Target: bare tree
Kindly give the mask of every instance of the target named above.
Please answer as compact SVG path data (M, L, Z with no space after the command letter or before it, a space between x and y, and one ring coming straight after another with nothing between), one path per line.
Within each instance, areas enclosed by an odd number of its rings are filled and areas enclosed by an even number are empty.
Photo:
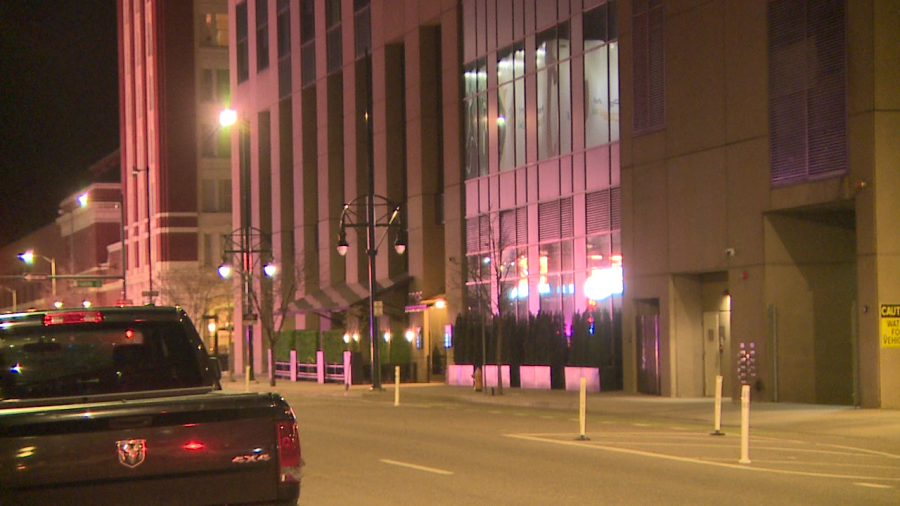
M496 319L497 335L495 353L495 361L497 365L497 391L501 396L503 392L502 371L502 355L504 336L503 316L509 301L509 294L504 285L510 274L516 272L515 238L516 230L515 224L516 214L514 210L480 217L478 225L478 248L480 253L468 256L465 268L469 279L472 283L470 293L475 298L474 302L483 319L482 332L486 324L486 317L490 314ZM482 334L482 342L485 342Z
M202 325L204 315L217 308L233 306L229 283L218 276L214 269L207 269L195 266L173 268L160 275L158 279L158 287L161 299L169 303L181 306L188 314L196 326Z
M263 334L268 343L270 352L274 349L290 313L293 309L292 305L297 293L304 290L308 276L303 259L303 254L299 253L291 261L282 263L278 272L272 276L260 276L258 288L251 282L248 296L252 307L258 315ZM270 386L276 386L275 376L273 372L270 381Z

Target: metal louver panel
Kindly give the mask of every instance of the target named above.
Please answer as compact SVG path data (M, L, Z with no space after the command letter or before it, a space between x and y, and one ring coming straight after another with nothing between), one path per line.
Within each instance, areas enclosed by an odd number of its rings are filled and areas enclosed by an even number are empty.
M620 187L611 188L610 205L610 226L612 230L619 230L621 227L621 191Z
M466 220L466 252L470 254L475 253L479 251L478 244L479 246L479 230L478 226L479 222L479 218L471 218Z
M637 0L633 7L633 84L634 130L637 135L665 127L665 79L664 59L665 13L662 0Z
M516 209L516 245L523 245L528 243L528 236L527 231L528 231L527 208L523 207Z
M560 200L560 209L561 227L560 234L561 238L569 238L574 237L574 220L573 197L568 197Z
M478 243L479 251L490 251L491 249L492 233L491 220L489 215L483 215L479 217L479 234L480 238Z
M556 201L539 204L538 210L539 228L539 240L542 241L553 239L558 239L560 236L560 201Z
M500 213L500 243L503 247L516 244L516 214L515 210L507 210Z
M847 173L846 118L846 75L845 0L774 0L769 3L769 58L770 92L769 104L771 156L771 179L772 183L789 182L841 175Z
M610 191L608 189L597 192L590 193L586 195L586 232L590 234L602 232L610 230Z

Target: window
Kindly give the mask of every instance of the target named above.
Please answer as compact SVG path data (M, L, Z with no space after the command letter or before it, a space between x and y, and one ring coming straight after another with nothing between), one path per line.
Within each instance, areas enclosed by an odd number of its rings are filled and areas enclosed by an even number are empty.
M571 74L569 22L565 22L538 34L536 38L535 59L535 67L537 71L537 139L539 159L544 159L572 152Z
M487 152L487 76L486 59L481 60L465 65L463 89L465 94L464 107L465 133L466 179L487 175L489 170Z
M498 115L497 119L499 156L499 167L501 171L524 165L526 161L526 126L525 81L524 77L526 69L524 43L519 43L498 52L497 71L499 87L498 92Z
M772 184L799 182L843 175L848 171L847 150L845 3L839 0L775 0L769 3L769 104Z
M633 59L634 133L637 135L665 128L664 35L664 11L663 0L635 0L633 7Z
M355 42L355 55L357 59L362 58L371 51L371 26L369 0L354 0L354 6Z
M584 53L585 107L585 147L591 147L619 140L619 96L617 28L615 20L617 3L613 1L584 13Z
M229 132L217 125L211 124L201 124L202 131L201 156L205 158L227 158L231 156L231 137Z
M279 97L284 98L290 95L292 83L291 76L291 44L290 21L290 0L278 0L277 5L277 40L278 62Z
M230 88L229 73L228 69L207 69L201 69L200 99L205 102L212 102L224 104L230 102Z
M245 2L236 5L236 42L237 46L236 50L237 58L237 82L240 83L249 79L249 53L248 30L248 11L247 3Z
M268 0L256 0L256 21L257 63L257 72L261 72L269 67L269 45L268 22Z
M313 84L316 78L315 47L315 13L314 0L301 0L300 7L300 29L301 51L301 87L305 88Z
M326 14L326 55L327 71L329 74L341 70L342 60L342 44L340 0L325 0Z
M212 179L203 179L201 183L201 203L203 212L227 212L231 210L231 185L229 179L220 180Z
M228 44L228 16L224 13L207 13L201 17L200 38L200 45L206 47L226 47Z

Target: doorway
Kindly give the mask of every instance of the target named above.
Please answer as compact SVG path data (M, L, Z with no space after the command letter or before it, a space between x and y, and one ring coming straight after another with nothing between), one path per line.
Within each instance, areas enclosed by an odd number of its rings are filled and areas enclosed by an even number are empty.
M716 311L707 311L703 313L703 335L704 343L703 347L704 365L704 395L708 397L715 396L716 376L721 375L724 383L727 377L728 368L726 363L730 346L730 310L720 310ZM729 388L723 385L723 396Z

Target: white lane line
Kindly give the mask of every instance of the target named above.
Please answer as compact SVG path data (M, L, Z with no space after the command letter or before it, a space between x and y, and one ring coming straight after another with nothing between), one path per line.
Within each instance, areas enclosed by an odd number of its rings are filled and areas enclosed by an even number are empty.
M403 462L386 459L381 459L380 461L387 464L403 467L436 474L445 475L453 475L454 473L450 471L418 465L410 463Z
M606 451L681 462L728 468L745 471L802 476L859 480L872 479L873 477L869 476L816 472L772 469L756 467L746 464L731 464L723 462L718 462L690 457L683 457L652 452L597 444L586 444L580 441L558 440L549 439L544 435L512 434L505 434L506 437L536 442L556 444L594 450ZM885 481L900 482L900 478L877 478Z
M880 489L889 489L894 488L888 485L878 484L874 483L860 482L854 482L854 485L864 487Z

